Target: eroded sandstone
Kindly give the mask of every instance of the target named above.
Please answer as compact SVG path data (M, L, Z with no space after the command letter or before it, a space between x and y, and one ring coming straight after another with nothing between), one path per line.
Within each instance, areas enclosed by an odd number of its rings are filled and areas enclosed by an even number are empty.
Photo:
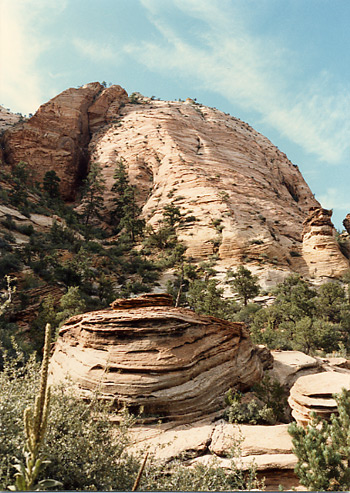
M333 395L341 392L342 388L350 390L350 370L343 370L343 372L334 372L330 371L313 375L307 375L299 378L295 383L291 389L288 401L292 409L292 415L299 424L306 426L311 419L311 412L313 411L324 419L329 419L332 414L337 412L337 404Z
M340 277L349 267L349 261L342 254L335 239L335 231L328 212L320 207L296 166L266 138L247 124L216 109L203 106L189 99L185 101L156 101L139 95L136 101L130 102L127 93L119 86L104 87L96 82L74 89L68 89L40 107L35 116L8 129L2 138L5 162L12 165L24 160L37 173L36 179L40 182L47 171L54 170L61 179L61 191L65 199L72 200L91 162L100 162L106 183L105 202L107 215L113 199L114 172L119 161L123 160L131 182L138 190L137 198L147 224L156 229L161 225L164 207L172 202L180 209L184 219L176 232L187 248L186 254L196 262L215 256L217 277L224 280L227 270L244 263L258 276L263 289L269 289L282 281L292 272L315 278Z
M119 86L112 86L107 89L97 82L88 84L77 89L73 88L68 89L41 106L32 118L16 125L4 134L2 144L4 149L3 153L7 164L14 165L23 160L35 173L35 180L41 181L47 171L54 170L61 180L60 189L63 197L67 199L73 199L80 181L86 173L89 157L87 153L87 146L90 142L91 132L95 131L102 125L107 124L110 119L109 110L113 107L113 118L117 115L120 105L127 100L127 93Z
M302 257L306 267L303 269L305 275L319 278L330 277L340 277L349 270L349 261L342 253L336 240L336 232L331 221L332 211L318 207L310 208L310 214L304 222L303 240L302 247Z
M118 408L125 404L135 412L143 408L146 415L154 419L159 417L177 421L188 422L218 410L223 406L225 393L231 388L244 390L250 387L262 377L262 364L243 324L229 322L211 317L197 315L191 310L166 306L147 306L134 308L113 310L102 310L72 317L61 327L50 367L52 382L62 381L66 374L72 378L81 396L90 398L98 388L102 398L115 400Z

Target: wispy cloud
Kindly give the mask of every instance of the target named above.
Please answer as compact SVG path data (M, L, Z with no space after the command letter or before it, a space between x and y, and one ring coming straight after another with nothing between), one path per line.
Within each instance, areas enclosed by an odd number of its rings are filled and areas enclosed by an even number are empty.
M43 21L48 10L56 13L64 8L65 0L59 3L48 0L1 0L0 29L0 53L1 65L0 88L2 103L10 107L11 111L31 112L39 106L42 101L43 80L37 68L37 60L42 53L49 48L49 42L38 33L38 25Z
M185 14L205 23L206 27L194 40L185 39L172 24L170 18L162 14L162 3L158 0L142 0L142 4L148 11L150 20L164 38L164 43L146 42L124 46L127 53L154 71L169 73L171 71L178 76L191 79L204 89L213 91L225 97L234 104L258 112L262 120L303 148L305 152L316 155L320 160L335 164L339 163L349 151L350 143L350 94L347 88L339 88L335 91L331 74L321 73L299 90L295 89L289 79L294 67L298 70L302 70L302 62L296 53L289 52L272 40L263 39L249 32L244 23L243 3L233 5L225 0L173 0L173 5Z
M340 211L344 211L344 213L348 213L350 210L350 201L349 196L345 194L342 190L337 188L331 187L332 188L327 188L326 192L318 197L318 199L321 203L323 207L330 209L332 208L336 209Z
M120 58L120 53L118 56L118 52L109 45L107 43L103 44L92 40L88 40L80 38L75 38L73 41L73 45L80 54L89 58L94 62L101 61L117 62Z

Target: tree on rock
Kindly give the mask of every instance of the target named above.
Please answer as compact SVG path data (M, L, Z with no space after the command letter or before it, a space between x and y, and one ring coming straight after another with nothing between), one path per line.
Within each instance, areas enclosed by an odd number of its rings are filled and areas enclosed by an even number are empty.
M114 175L115 181L112 190L116 195L114 199L114 208L111 213L111 221L114 226L117 233L124 229L134 243L137 236L141 234L145 225L145 221L139 218L142 210L137 204L136 199L136 187L130 183L125 164L122 158L118 163Z
M53 199L58 198L60 197L59 184L62 180L59 178L54 170L49 170L51 171L46 172L44 177L43 180L43 188L49 197Z
M259 291L258 276L253 275L250 270L241 265L234 274L233 272L228 272L227 277L232 280L229 281L232 291L238 294L239 298L243 301L244 305L247 306L248 301L258 295Z
M102 175L101 167L99 163L95 162L91 164L89 173L83 183L82 194L82 214L84 219L85 225L88 225L91 219L95 217L100 218L104 207L104 193L106 188L105 184L105 180Z

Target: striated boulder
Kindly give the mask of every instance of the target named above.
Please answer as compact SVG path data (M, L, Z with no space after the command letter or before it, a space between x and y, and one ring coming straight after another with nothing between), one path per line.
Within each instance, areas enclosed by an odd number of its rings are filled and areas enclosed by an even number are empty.
M299 424L306 426L310 419L310 415L312 411L316 412L321 418L329 419L332 413L337 412L337 404L332 395L339 392L344 388L350 391L350 371L348 370L341 372L326 372L313 375L307 375L299 378L295 383L291 389L288 401L292 409L292 415Z
M89 398L98 388L102 398L114 399L118 406L127 405L134 411L143 408L146 415L187 422L218 410L223 406L225 393L231 388L246 390L262 377L262 365L243 323L232 323L211 317L197 315L191 310L166 306L138 306L134 307L97 311L73 317L61 327L50 366L51 382L61 382L67 374L73 379L81 396Z
M120 310L132 308L136 308L150 306L173 306L173 299L171 295L167 294L158 294L152 293L150 294L144 294L136 298L124 299L116 299L110 306L115 310Z
M304 222L302 253L303 259L306 265L304 274L308 276L321 277L341 277L350 267L349 261L342 253L335 237L335 229L331 220L332 211L318 207L314 207L310 209L309 217Z
M90 141L91 134L90 121L94 132L102 124L106 124L111 117L109 113L110 108L117 114L120 105L127 100L127 93L119 86L112 86L107 89L97 82L88 84L78 89L70 88L41 106L34 116L27 121L18 124L4 133L2 143L4 156L7 164L16 164L20 161L25 161L36 174L36 180L40 182L47 171L54 170L61 179L60 185L62 196L67 199L74 198L79 181L86 171L88 161L87 146Z

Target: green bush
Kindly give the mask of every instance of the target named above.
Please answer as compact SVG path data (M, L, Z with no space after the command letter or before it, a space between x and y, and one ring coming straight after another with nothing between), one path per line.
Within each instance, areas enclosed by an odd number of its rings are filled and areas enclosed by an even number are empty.
M301 484L311 490L328 491L350 491L350 470L349 466L350 454L350 392L344 389L341 393L334 396L338 406L338 415L332 414L330 422L322 420L313 412L311 421L305 429L295 423L291 424L288 431L291 435L294 447L293 451L298 458L298 462L295 469Z
M240 392L233 393L230 389L226 396L226 403L229 407L225 412L224 416L229 422L234 423L267 424L273 425L279 422L290 422L289 418L285 412L288 407L287 400L287 393L277 380L272 380L266 373L260 383L254 385L251 390L252 392L249 400L244 401L244 395Z
M232 391L229 391L226 396L226 402L229 407L224 414L224 418L231 423L247 423L256 425L257 424L269 424L271 425L277 422L272 409L262 402L255 398L253 398L247 402L242 402L243 394L239 392L232 393Z
M2 278L8 274L19 270L21 266L21 262L19 258L16 254L10 253L8 253L1 257L0 258L0 277Z
M184 466L179 460L175 461L164 467L155 466L154 468L150 467L146 470L141 482L140 491L227 491L263 489L263 484L257 480L256 469L253 465L247 471L243 471L236 463L234 458L232 458L230 469L226 470L214 459L212 465L197 464L192 467Z
M136 476L139 465L137 458L127 455L126 448L128 443L127 430L130 419L126 414L120 426L111 423L108 417L108 409L94 401L89 405L75 398L73 394L62 388L56 388L52 393L49 422L43 453L50 461L43 470L38 480L49 477L62 482L62 490L130 490ZM22 449L24 441L23 422L24 409L32 405L39 379L39 366L33 355L26 364L22 355L18 350L16 357L11 360L5 355L4 368L0 376L0 489L5 490L13 481L13 475L15 471L13 467L14 457L21 459Z

